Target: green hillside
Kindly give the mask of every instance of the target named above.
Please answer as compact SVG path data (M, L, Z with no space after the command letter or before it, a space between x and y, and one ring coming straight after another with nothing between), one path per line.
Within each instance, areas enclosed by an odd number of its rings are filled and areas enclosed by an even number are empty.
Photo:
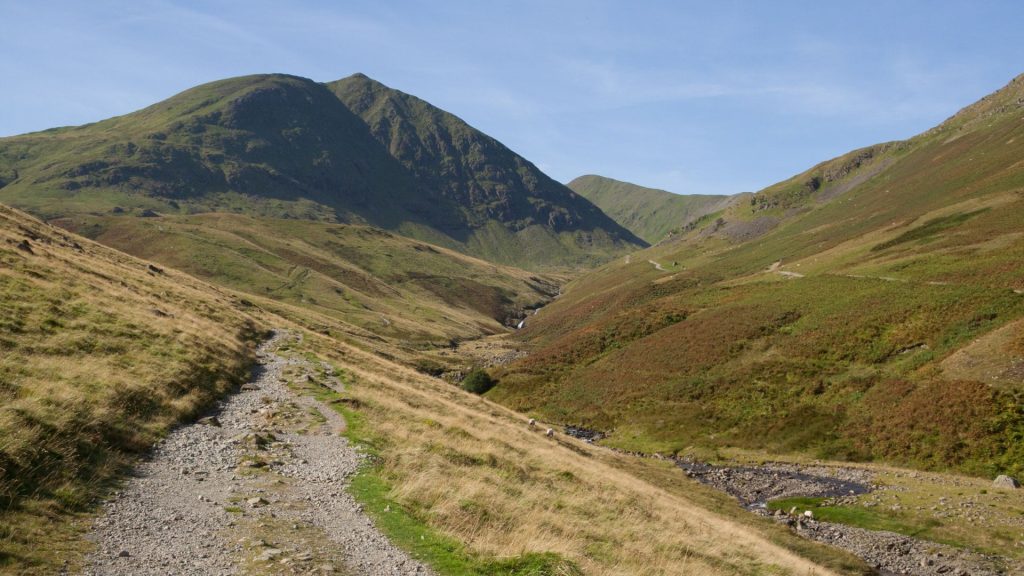
M352 225L218 213L144 218L105 216L82 216L55 220L54 223L121 250L238 291L303 310L332 321L340 332L364 338L384 338L401 348L447 343L450 339L472 337L502 332L523 314L521 310L538 306L557 294L559 279L490 263L364 225Z
M418 185L430 196L461 207L449 219L434 226L449 236L472 247L472 253L491 260L529 266L535 261L568 253L580 255L579 263L593 262L643 242L621 227L587 200L545 175L531 163L492 138L475 129L457 117L413 96L388 87L360 73L327 85L348 107L365 121L373 134L414 176ZM503 223L503 229L488 225L495 221Z
M260 410L276 432L306 425L317 434L322 413L304 408L315 397L345 417L346 437L369 455L364 465L346 479L346 489L389 539L441 574L639 573L654 564L666 565L665 575L759 573L766 565L774 573L861 573L863 566L847 555L803 540L740 509L732 500L697 485L666 465L565 441L548 441L522 424L526 418L424 373L431 367L410 366L422 337L473 336L493 329L496 294L515 298L516 283L541 286L539 278L507 270L373 228L223 214L144 218L97 217L60 223L78 226L113 244L136 244L154 259L136 259L0 204L0 573L35 575L83 572L97 547L87 536L104 500L115 494L134 466L174 426L194 420L246 380L258 343L272 327L300 335L276 349L297 365L332 366L345 388L330 388L327 377L286 368L281 375L297 395L294 402ZM252 529L233 498L212 504L226 533L209 538L225 557L247 571L265 545L237 546L237 532L277 544L305 530L316 550L341 550L327 532L310 531L303 516L261 522ZM294 489L269 470L240 464L236 474L266 479L264 495ZM249 293L209 284L161 263L171 262L227 285L239 284ZM338 483L318 480L305 485L337 497ZM285 563L257 563L258 573L279 573ZM352 302L349 308L325 295L337 288ZM404 345L383 320L409 330ZM366 313L377 319L379 333L360 326ZM510 541L508 526L519 526L521 536ZM285 259L306 263L292 271ZM168 529L167 539L183 536Z
M498 262L537 268L590 266L643 244L586 201L553 181L496 141L417 99L416 114L408 116L424 134L442 134L452 146L441 157L422 153L427 145L441 144L417 140L398 147L378 140L380 124L369 126L334 94L346 95L356 89L354 77L329 85L288 75L257 75L224 80L199 86L137 112L91 124L0 139L0 200L48 219L86 214L126 216L155 213L171 215L223 212L278 218L370 224Z
M856 460L881 460L937 469L954 468L983 475L1024 470L1024 235L1024 80L1020 79L918 137L855 151L752 195L743 195L726 209L702 219L667 243L616 261L577 280L517 336L535 352L504 370L491 397L518 409L533 410L552 419L614 430L609 442L622 447L671 452L736 447Z
M678 234L701 217L725 208L730 200L730 196L714 195L681 195L657 189L649 188L596 175L585 175L575 179L568 184L569 188L590 201L617 222L650 244L656 244L671 234Z

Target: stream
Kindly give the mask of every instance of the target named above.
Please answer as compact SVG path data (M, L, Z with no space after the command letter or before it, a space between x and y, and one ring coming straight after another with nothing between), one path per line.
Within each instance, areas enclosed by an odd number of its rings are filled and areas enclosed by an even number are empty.
M1008 574L1004 566L1005 559L945 545L893 532L869 530L839 523L825 522L808 515L801 509L770 512L767 506L770 501L796 497L812 497L846 499L884 488L874 484L874 473L867 469L813 464L807 465L773 462L757 465L719 466L687 458L620 451L638 457L652 457L671 460L690 478L735 497L743 507L752 513L772 518L776 522L787 525L802 537L843 549L860 558L881 576L905 575L996 576ZM607 434L580 426L564 426L565 434L590 443L603 439Z

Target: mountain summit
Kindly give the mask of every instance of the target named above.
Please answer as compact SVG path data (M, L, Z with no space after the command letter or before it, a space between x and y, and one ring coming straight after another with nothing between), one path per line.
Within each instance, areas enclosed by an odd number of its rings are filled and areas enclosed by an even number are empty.
M123 215L228 212L285 218L367 223L495 261L529 267L590 265L645 244L584 199L545 175L532 164L450 114L359 74L327 85L290 75L272 74L233 78L201 85L139 111L92 124L0 139L0 200L50 218L111 212Z
M493 138L474 128L459 118L416 97L388 87L362 74L357 74L327 85L346 106L365 121L374 137L414 175L422 193L439 203L449 203L457 207L455 218L434 225L457 240L483 242L480 247L485 256L498 257L505 243L542 242L546 244L556 239L562 245L600 248L621 243L644 244L641 240L617 224L589 201L547 176L534 165ZM497 233L499 241L480 238L479 231L489 229ZM500 222L503 229L492 229L493 221Z

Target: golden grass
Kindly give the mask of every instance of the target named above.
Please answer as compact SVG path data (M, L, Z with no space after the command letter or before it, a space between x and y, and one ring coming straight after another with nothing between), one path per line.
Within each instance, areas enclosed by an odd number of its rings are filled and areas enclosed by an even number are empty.
M587 574L610 575L643 574L833 574L837 572L808 560L782 544L793 542L767 522L738 520L729 514L745 514L728 499L716 498L677 471L634 459L563 437L545 438L540 429L528 429L524 416L437 380L323 338L308 338L305 346L340 365L354 377L346 394L357 400L370 427L380 440L375 444L382 459L382 473L392 487L391 496L423 521L467 544L471 550L501 558L532 552L556 552L577 563ZM808 545L817 557L846 570L859 568L856 561L832 551ZM723 508L716 512L703 507L709 504ZM654 482L640 476L638 472L658 479Z
M0 571L11 568L23 573L53 573L67 560L74 569L87 546L80 537L98 500L138 454L175 423L190 417L237 382L248 363L251 323L306 330L305 348L345 369L353 378L348 394L358 401L381 456L380 472L392 488L391 496L419 520L464 543L473 552L504 559L527 552L555 552L576 563L588 574L828 574L857 571L857 562L837 552L804 542L771 524L750 518L733 503L690 481L664 463L639 461L565 438L548 439L525 426L525 417L385 358L408 362L414 353L315 310L256 296L248 306L230 293L170 270L149 272L146 263L64 233L0 207L0 284L2 308L0 339L0 494L7 500L0 516ZM29 233L35 237L32 255L15 247Z
M0 207L0 428L0 568L16 565L21 573L53 573L60 565L59 560L83 549L74 518L92 506L131 461L133 455L145 450L174 423L195 415L246 375L251 359L250 343L256 333L252 320L232 307L232 298L210 286L170 270L154 271L145 263L38 222L14 210Z

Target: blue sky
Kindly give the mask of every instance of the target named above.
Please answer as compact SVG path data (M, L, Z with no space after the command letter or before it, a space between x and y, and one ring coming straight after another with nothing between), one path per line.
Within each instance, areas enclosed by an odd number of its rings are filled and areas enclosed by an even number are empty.
M987 1L733 2L535 0L504 1L184 1L64 2L0 0L0 79L0 136L93 121L135 110L202 82L254 72L286 72L327 82L359 71L453 112L498 139L562 182L584 173L595 173L682 193L729 193L759 189L850 149L921 132L1024 72L1024 3Z

